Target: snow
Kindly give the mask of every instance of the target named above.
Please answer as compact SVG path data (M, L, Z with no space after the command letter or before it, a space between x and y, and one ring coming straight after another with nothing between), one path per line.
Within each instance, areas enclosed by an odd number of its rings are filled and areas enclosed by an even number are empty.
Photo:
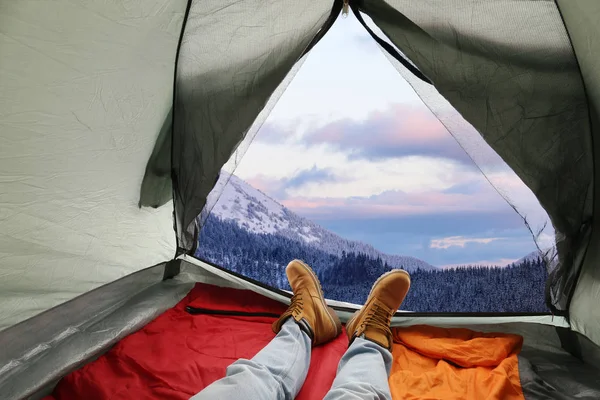
M347 240L311 221L297 215L264 193L250 185L234 175L229 175L229 180L213 209L212 213L224 220L234 221L237 225L253 233L277 234L293 240L300 241L326 252L340 256L344 252L358 252L366 254L374 258L380 257L391 266L397 268L401 267L409 271L420 268L426 270L435 269L435 267L417 258L399 255L388 255L377 250L372 246L363 242Z
M298 236L304 240L307 243L315 242L319 240L319 238L315 236L298 233Z
M288 228L288 222L286 221L283 206L243 181L234 175L231 175L228 182L220 196L212 211L213 214L224 219L233 220L241 226L246 222L245 228L254 233L275 233L283 229ZM253 210L255 214L251 215L252 211L248 210Z

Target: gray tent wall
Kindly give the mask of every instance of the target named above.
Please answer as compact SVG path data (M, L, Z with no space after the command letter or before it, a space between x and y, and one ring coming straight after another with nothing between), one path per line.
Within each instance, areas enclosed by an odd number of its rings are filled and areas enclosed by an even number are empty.
M0 1L0 199L0 330L6 328L95 288L136 271L172 258L175 253L171 204L159 209L138 209L139 190L145 166L172 101L174 61L186 4L185 0L148 0L124 3L120 2L58 0L54 1Z
M586 0L572 1L559 0L558 3L572 42L581 70L587 93L593 136L593 149L596 156L600 153L600 7L600 2L593 0ZM595 200L593 228L592 236L570 307L571 326L591 339L596 343L600 345L600 310L598 306L600 298L600 174L600 162L595 160Z

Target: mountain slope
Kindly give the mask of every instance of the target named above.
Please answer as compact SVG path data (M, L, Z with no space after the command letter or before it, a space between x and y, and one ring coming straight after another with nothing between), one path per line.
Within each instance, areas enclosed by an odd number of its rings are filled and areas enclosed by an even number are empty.
M540 258L543 258L545 253L552 251L552 249L546 249L541 251L537 250L532 252L517 260L506 265L507 266L509 266L521 264L525 262L529 262L536 261Z
M303 243L330 254L341 256L343 252L350 253L362 253L374 258L379 257L393 268L403 268L409 271L413 271L417 269L430 270L437 268L415 257L383 254L372 246L362 242L345 239L309 220L299 216L262 192L254 188L234 175L223 175L221 179L229 177L229 181L211 212L211 214L224 220L232 221L245 230L255 233L267 233L279 235Z

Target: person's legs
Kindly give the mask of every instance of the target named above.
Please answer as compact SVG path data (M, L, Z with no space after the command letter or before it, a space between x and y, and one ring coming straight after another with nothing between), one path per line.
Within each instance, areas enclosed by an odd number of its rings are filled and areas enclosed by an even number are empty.
M310 267L301 261L295 260L287 264L286 273L294 294L289 307L273 325L272 329L278 335L251 360L239 360L227 368L227 373L225 377L213 383L190 399L194 400L216 400L259 399L264 400L293 399L302 387L309 368L311 347L326 343L341 334L341 323L334 311L327 307L319 281Z
M362 338L356 338L350 346L340 361L336 377L330 390L324 400L354 400L391 400L388 378L392 362L392 354L388 350L373 342Z
M350 346L340 361L337 374L330 391L326 396L324 400L391 400L391 395L388 380L392 362L391 348L393 341L390 325L392 316L398 310L410 287L410 276L403 270L393 270L379 278L375 283L364 306L346 324L347 333L350 341Z
M293 399L300 390L308 372L311 350L311 339L308 334L301 330L299 325L293 319L288 319L283 325L276 337L264 348L250 360L240 359L227 368L226 377L215 382L193 397L192 400L249 399Z

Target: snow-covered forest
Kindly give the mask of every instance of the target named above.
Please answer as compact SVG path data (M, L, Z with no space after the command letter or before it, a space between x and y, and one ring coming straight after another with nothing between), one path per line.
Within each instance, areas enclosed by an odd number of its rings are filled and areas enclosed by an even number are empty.
M327 298L362 304L366 298L373 283L378 276L392 268L382 257L358 251L347 251L337 254L319 249L306 240L295 240L289 235L282 235L275 230L270 233L261 233L240 224L234 220L211 215L205 222L199 238L199 245L196 256L272 286L289 290L284 268L290 260L297 258L309 263L318 275ZM502 267L468 266L450 269L420 268L405 268L411 272L412 287L401 309L420 312L548 312L544 300L544 289L547 272L542 259L527 259L511 266Z

